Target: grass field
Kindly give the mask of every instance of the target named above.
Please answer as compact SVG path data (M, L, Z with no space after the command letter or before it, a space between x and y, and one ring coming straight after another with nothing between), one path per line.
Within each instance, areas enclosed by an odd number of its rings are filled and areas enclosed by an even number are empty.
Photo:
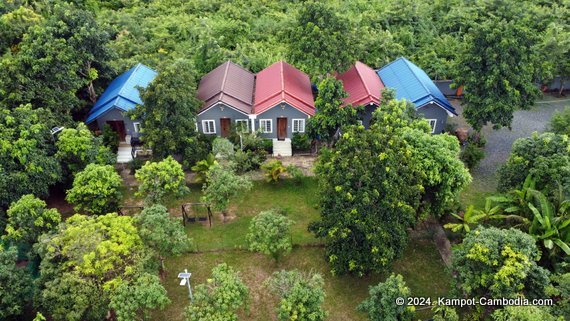
M317 184L314 178L306 177L300 185L287 180L274 184L256 181L252 190L241 195L231 203L230 212L232 218L224 224L221 215L215 213L212 228L206 223L191 223L186 226L187 233L193 238L197 252L188 253L178 257L170 258L166 261L167 275L164 284L172 303L162 311L154 311L152 320L183 320L183 310L189 304L187 288L179 285L177 274L187 268L192 274L192 286L202 283L210 276L212 268L219 263L226 262L240 273L250 292L250 310L240 312L240 320L276 320L275 313L276 298L272 297L263 285L263 281L274 272L284 269L298 269L303 271L320 273L324 276L326 296L324 307L329 313L327 320L364 320L365 316L356 310L356 306L366 298L369 286L384 280L388 274L372 274L362 278L351 276L331 276L325 257L325 248L307 230L308 224L319 218ZM411 239L409 245L401 259L394 262L392 271L403 275L414 295L437 297L447 293L449 285L449 276L434 244L429 237L425 239ZM295 223L292 228L293 252L276 264L268 257L245 250L245 238L251 218L259 212L272 208L278 208L285 211ZM180 200L170 200L166 202L171 212L176 215L181 212L180 205L186 202L195 202L199 200L200 190L198 186L192 185L190 194ZM126 189L126 194L129 204L137 203L138 199L132 197L133 190ZM423 311L417 317L429 318L429 311Z

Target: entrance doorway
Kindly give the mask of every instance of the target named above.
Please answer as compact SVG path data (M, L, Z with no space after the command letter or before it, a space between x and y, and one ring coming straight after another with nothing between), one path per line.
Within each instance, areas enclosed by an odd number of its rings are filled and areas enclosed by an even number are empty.
M124 121L107 121L106 123L110 126L113 131L117 133L121 142L124 142L126 138L126 131Z
M281 140L285 140L287 137L287 118L277 118L277 129L278 139Z
M230 133L231 127L231 119L227 118L222 118L220 119L221 133L221 137L228 137Z

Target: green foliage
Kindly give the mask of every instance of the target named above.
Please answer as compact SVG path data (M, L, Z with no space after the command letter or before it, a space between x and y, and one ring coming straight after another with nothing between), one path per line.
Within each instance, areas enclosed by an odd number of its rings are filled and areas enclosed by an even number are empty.
M94 137L91 131L82 123L78 123L77 128L65 128L59 133L56 144L57 150L56 156L60 161L66 171L71 177L84 169L88 164L93 163L103 165L113 165L116 161L116 156L112 153L110 149L102 144L102 137Z
M432 306L432 312L434 313L433 317L433 321L459 321L459 316L454 308L452 307L447 306L443 305L436 305L438 304Z
M337 71L345 71L354 59L354 48L351 44L352 38L352 29L347 19L336 14L334 7L330 4L316 1L308 1L301 6L295 20L287 33L286 40L288 48L287 57L302 70L314 77L325 75Z
M369 320L373 321L390 320L410 321L414 319L415 308L406 304L395 304L397 298L403 298L404 302L408 302L408 298L411 297L411 291L406 285L401 275L392 275L382 282L375 286L370 286L369 291L369 297L358 306L359 310L366 313Z
M407 241L407 229L415 224L415 217L429 212L437 216L452 203L462 187L470 181L470 176L458 158L459 147L455 138L448 136L435 137L430 134L429 126L426 121L417 117L412 107L405 101L387 100L373 114L374 122L367 131L363 126L349 126L335 146L335 151L324 150L319 158L316 170L320 184L321 221L311 224L309 228L317 237L325 239L328 259L333 273L355 273L362 275L369 271L382 271L402 253Z
M261 169L263 170L267 182L278 182L280 179L282 173L286 172L287 168L283 165L281 161L275 159L261 165Z
M555 286L553 290L553 296L558 297L558 301L556 303L556 308L552 309L553 313L559 316L563 316L566 321L570 316L570 273L566 273L559 275L553 275L552 279Z
M32 292L32 280L31 276L27 270L17 267L16 263L17 259L17 251L15 247L4 248L0 245L0 285L0 298L0 318L4 320L20 316L24 311L25 307L31 296Z
M341 81L329 76L325 78L318 83L318 95L315 101L315 108L319 111L313 117L309 118L307 126L307 132L310 137L317 137L330 145L334 142L335 135L339 129L345 126L357 124L357 117L358 109L351 106L340 107L344 105L343 98L347 97L347 93L345 92Z
M473 23L466 34L465 41L465 48L459 54L457 58L457 71L455 79L456 84L464 86L465 91L464 100L465 106L464 115L470 125L479 130L490 121L495 128L506 127L510 129L514 111L518 109L529 109L540 94L534 83L535 78L539 73L539 54L537 33L529 27L529 20L533 18L529 15L523 15L522 10L528 10L523 6L518 6L511 2L498 2L481 2L482 6L481 11L485 17L478 23ZM512 61L518 62L513 66Z
M237 310L248 301L249 291L237 273L225 263L218 265L212 269L212 277L207 280L206 284L201 284L195 287L194 292L194 299L190 306L186 308L185 314L188 321L237 321Z
M486 296L496 298L502 297L513 298L523 295L529 298L545 297L544 292L549 283L548 276L550 272L538 266L536 262L540 259L540 253L532 236L515 229L503 230L492 227L486 228L480 227L470 233L465 237L461 246L453 251L452 260L452 269L457 275L457 282L462 293L471 297L479 297Z
M103 145L109 148L113 153L117 153L119 145L119 138L118 133L112 130L112 129L109 124L104 124L102 131L102 141Z
M128 162L127 166L128 166L130 174L133 175L145 164L145 162L142 158L138 157L137 157Z
M169 155L168 157L159 162L147 162L135 173L135 177L140 183L136 196L144 196L147 203L152 204L160 203L165 197L170 195L179 196L183 195L189 191L185 183L185 175L181 165Z
M562 112L555 111L550 122L550 130L556 134L570 136L570 107L566 107Z
M17 51L17 47L24 35L30 27L38 24L42 21L42 17L33 10L24 6L19 7L19 8L0 16L0 52L8 48L12 51Z
M558 189L558 183L566 188L570 188L570 143L568 136L551 133L534 134L530 137L517 139L513 144L511 153L507 161L499 170L499 190L504 192L512 189L516 189L520 188L528 175L532 175L536 182L536 189L544 191L549 195Z
M545 60L541 67L544 69L545 77L544 81L547 82L556 76L562 76L560 79L561 82L560 95L564 89L564 76L568 77L570 74L570 29L567 23L563 23L562 21L555 21L550 23L542 35L542 41L540 45L541 53L546 59ZM567 129L566 134L570 134ZM567 10L565 15L568 15Z
M180 255L189 248L191 241L188 237L180 220L170 217L166 207L157 204L146 208L134 217L134 224L137 226L140 237L147 246L156 252L161 263L162 268L164 269L164 257Z
M256 251L272 257L277 262L281 256L286 255L290 252L292 248L290 230L290 226L294 223L285 216L275 212L276 211L263 211L256 215L252 220L249 227L249 232L246 236L249 251Z
M207 173L210 169L213 166L218 164L218 163L215 159L214 155L211 153L209 154L208 154L207 158L198 162L191 168L195 173L194 181L197 183L205 183L207 178Z
M277 308L277 317L279 321L297 320L302 321L320 321L325 320L327 314L322 307L325 297L323 277L319 273L305 275L297 270L287 271L283 270L275 273L265 281L265 285L269 288L272 293L280 297L280 301Z
M37 250L41 258L38 296L35 303L43 311L48 312L55 320L103 320L108 310L110 299L121 284L133 281L144 271L147 251L139 235L131 217L112 214L97 216L87 216L76 214L66 220L65 224L61 224L57 232L52 234L45 234L38 243ZM144 302L139 303L144 307Z
M167 296L165 288L161 285L159 277L148 273L145 273L140 276L130 283L121 283L115 290L110 300L109 307L115 310L117 321L140 321L149 320L150 315L150 311L158 308L163 309L170 301Z
M223 167L219 165L216 165L211 167L207 174L206 184L202 188L203 193L202 200L204 202L210 204L213 210L220 211L225 215L231 199L239 193L244 193L250 190L253 184L249 178L236 175L233 169Z
M212 145L212 153L218 158L229 158L234 155L235 151L234 146L228 139L221 137L216 137L213 142Z
M305 176L303 172L300 168L293 164L291 164L286 167L286 170L290 177L297 183L301 183L303 177Z
M562 321L562 318L558 318L549 313L548 309L546 307L536 306L507 306L502 309L498 309L492 313L492 317L494 321L532 321L536 320L549 321Z
M311 147L311 140L307 134L303 133L294 133L292 139L291 138L291 143L293 150L300 151L305 151L310 149Z
M82 213L98 215L113 212L117 210L122 200L122 194L120 190L123 181L112 165L106 165L88 164L85 169L77 174L74 179L72 188L67 191L66 200L74 205L75 210Z
M4 102L12 106L29 103L36 107L41 107L51 111L58 116L60 121L69 122L71 113L78 110L87 103L95 103L96 95L93 85L94 75L109 75L108 61L114 56L107 46L111 36L96 21L92 12L79 9L72 5L64 2L58 2L50 8L45 20L29 27L18 46L17 54L4 56L0 61L0 69L5 70L0 75L0 92Z
M463 151L461 154L461 159L466 165L469 169L473 169L476 168L479 163L485 156L484 150L474 144L468 142Z
M212 150L212 138L213 137L199 133L195 137L188 138L186 147L183 152L184 163L185 167L189 168L193 166L198 162L208 157Z
M2 236L2 239L11 241L17 244L26 244L29 250L33 244L37 242L39 237L43 234L55 230L61 221L61 214L55 209L46 209L46 203L30 194L22 196L17 202L12 203L7 212L8 216L8 223L6 227L6 234Z
M267 152L263 149L259 149L254 151L248 149L243 151L238 149L231 159L231 161L237 173L240 174L259 169L266 160L267 156Z
M139 88L144 105L139 105L128 114L133 119L141 119L144 137L144 144L153 150L153 154L160 157L183 153L196 135L195 126L195 120L197 111L202 104L196 97L196 89L195 77L192 65L187 60L178 60L160 70L158 76L145 88Z
M62 178L61 167L57 159L53 157L54 147L48 124L50 117L49 113L42 109L32 110L30 105L21 106L11 110L6 109L0 105L0 209L5 210L11 203L16 201L25 194L32 194L38 197L48 197L48 189Z

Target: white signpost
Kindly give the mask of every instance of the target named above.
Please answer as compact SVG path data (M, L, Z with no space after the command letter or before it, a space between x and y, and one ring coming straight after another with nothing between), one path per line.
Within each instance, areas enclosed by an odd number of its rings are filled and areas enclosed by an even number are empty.
M193 297L190 282L191 273L188 272L186 268L185 271L178 274L178 278L180 278L181 279L180 284L180 286L188 285L189 297L192 301L193 299Z

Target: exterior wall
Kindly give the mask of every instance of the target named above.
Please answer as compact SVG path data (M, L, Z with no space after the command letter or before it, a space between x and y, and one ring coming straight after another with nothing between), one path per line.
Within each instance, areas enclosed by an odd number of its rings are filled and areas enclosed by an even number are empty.
M434 103L425 105L420 108L416 109L417 113L427 119L435 119L437 120L435 129L434 134L441 134L444 130L448 115L446 110Z
M283 117L287 118L287 138L291 139L294 136L292 131L293 127L292 119L305 119L305 128L307 125L307 120L309 116L288 104L284 103L285 109L281 108L281 104L275 106L258 115L254 122L255 122L255 128L256 130L260 128L260 119L272 119L272 133L264 133L260 134L261 137L266 138L277 139L277 118Z
M221 125L220 118L230 118L232 126L235 126L235 120L240 119L249 120L248 116L226 105L221 103L217 103L201 114L197 118L198 132L204 133L202 125L202 120L215 120L215 128L216 132L215 135L220 136L221 134Z
M376 110L378 106L375 104L371 105L369 104L365 106L364 110L359 116L360 120L362 120L362 122L363 126L367 129L369 128L370 122L372 118L372 113Z
M126 135L130 135L131 137L135 137L139 135L135 131L133 123L141 121L134 121L125 115L120 109L115 108L98 117L96 120L98 127L102 130L104 125L108 121L113 121L120 120L124 121L126 133Z

